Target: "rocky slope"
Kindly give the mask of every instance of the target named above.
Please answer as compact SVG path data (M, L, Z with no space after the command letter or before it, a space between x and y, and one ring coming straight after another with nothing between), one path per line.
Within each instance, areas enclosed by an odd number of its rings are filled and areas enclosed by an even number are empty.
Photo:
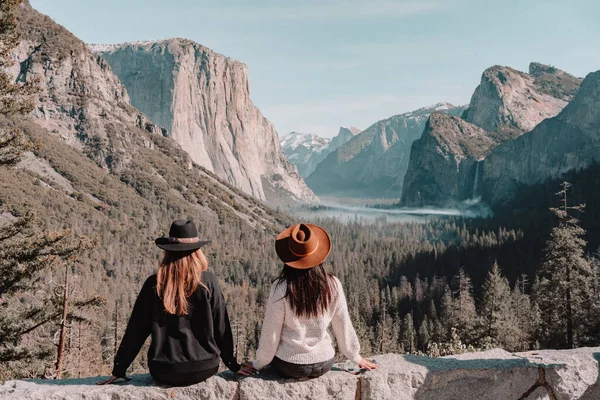
M338 135L333 138L323 138L314 134L308 134L296 132L292 132L282 137L281 142L282 148L288 159L292 164L296 166L300 175L304 178L308 177L315 169L329 154L361 132L359 129L352 127L340 127Z
M127 90L113 73L105 60L92 54L84 43L50 18L35 11L28 3L24 1L19 18L23 35L15 56L18 61L10 71L17 80L38 79L39 92L31 123L27 122L27 130L38 135L47 132L62 142L49 139L48 149L67 145L88 158L107 173L120 176L122 182L138 168L146 174L148 179L162 181L174 186L177 179L165 175L167 171L191 181L186 185L199 185L208 181L217 188L214 194L238 199L254 206L255 201L218 179L203 167L194 164L175 142L165 137L167 131L151 122L145 115L130 105ZM27 165L34 165L33 155L29 155ZM43 157L45 148L41 147L36 153ZM133 187L141 182L132 182Z
M289 222L289 218L270 209L259 201L225 182L209 171L198 165L171 139L163 136L164 130L149 122L145 116L129 104L126 90L103 59L93 55L81 41L51 19L38 13L25 2L19 17L23 31L23 41L15 54L19 62L12 71L16 79L39 78L40 91L33 117L10 121L0 119L0 130L7 124L17 124L36 145L35 151L26 154L16 169L0 168L0 213L34 211L42 229L72 229L76 235L86 235L98 241L97 248L76 267L82 278L81 295L92 294L114 299L117 292L122 314L128 313L141 281L155 269L159 254L152 240L164 233L173 219L190 217L199 225L201 236L215 239L208 253L212 266L218 267L218 259L228 257L245 262L251 254L261 254L265 261L274 256L264 253L264 243ZM99 315L98 322L89 326L90 334L100 337L111 322L109 317ZM228 238L238 238L254 236L257 241L244 241L231 247ZM93 349L94 354L101 354L101 349ZM108 307L115 307L110 299Z
M447 103L440 103L433 106L402 114L377 122L328 155L326 159L318 165L316 169L306 180L309 186L318 194L341 195L364 197L394 197L400 195L405 174L407 169L411 144L420 137L428 117L433 111L438 111L456 114L460 114L464 109Z
M505 142L509 142L535 127L541 122L558 114L567 104L579 87L581 80L553 67L537 63L531 63L528 74L504 66L494 66L483 72L480 85L476 88L470 103L461 120L439 120L431 124L421 140L415 142L412 149L402 197L402 204L406 206L418 206L429 205L436 206L455 205L463 201L480 197L483 174L481 161L497 146ZM477 139L471 148L478 149L472 154L463 144L475 131Z
M131 382L119 385L99 386L93 385L101 378L92 378L56 381L8 381L0 386L0 395L7 400L44 400L51 399L90 400L111 399L116 400L138 398L150 399L160 398L195 399L204 398L229 400L264 399L295 400L389 400L461 400L468 399L487 400L510 399L535 400L597 400L600 396L600 379L598 371L600 354L600 348L582 348L571 350L556 351L548 350L513 354L497 349L479 353L470 353L440 358L432 358L420 356L388 354L374 357L380 368L357 376L338 371L332 371L318 378L302 382L291 379L282 379L268 369L256 377L240 378L226 372L211 378L205 382L187 387L178 388L157 386L149 375L136 375Z
M173 138L190 156L193 161L249 194L272 203L284 203L291 200L309 202L317 200L282 152L277 133L272 125L251 101L247 69L244 64L221 55L193 41L182 39L170 39L156 42L142 42L113 46L90 46L105 59L127 89L133 106L145 113L152 121L167 128Z
M513 197L520 185L532 185L549 179L558 178L566 172L575 169L582 169L594 162L600 161L600 71L596 71L586 77L576 95L558 116L543 121L531 131L512 141L507 142L498 147L485 159L482 170L484 198L494 204L501 203Z

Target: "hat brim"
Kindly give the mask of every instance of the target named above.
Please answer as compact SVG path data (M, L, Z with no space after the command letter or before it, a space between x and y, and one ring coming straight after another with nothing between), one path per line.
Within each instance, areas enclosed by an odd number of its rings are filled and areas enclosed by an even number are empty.
M316 225L310 224L305 224L311 229L313 236L314 234L318 238L319 244L315 252L307 256L300 257L293 254L290 250L288 244L288 240L295 226L288 228L279 234L276 240L275 246L277 255L285 264L293 268L300 269L308 269L319 265L326 260L331 250L331 240L328 233L322 228Z
M209 240L200 241L192 243L176 243L170 242L168 238L163 237L155 239L155 244L160 248L167 251L191 251L196 250L212 242Z

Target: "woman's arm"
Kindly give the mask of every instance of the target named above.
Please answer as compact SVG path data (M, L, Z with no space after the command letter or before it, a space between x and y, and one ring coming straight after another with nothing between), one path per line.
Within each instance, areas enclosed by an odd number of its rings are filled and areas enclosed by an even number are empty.
M335 282L337 293L337 297L332 320L332 328L341 352L345 357L354 362L359 364L362 360L360 353L360 344L357 336L352 324L349 314L346 300L342 285L336 277Z
M113 377L125 377L126 371L137 355L151 331L152 291L155 280L149 277L144 284L140 292L136 301L124 335L114 360L114 365L112 373Z
M258 371L272 362L279 345L285 314L285 307L283 298L286 292L277 289L286 285L277 283L272 286L267 304L260 337L259 346L256 355L256 359L252 364Z
M221 357L227 368L234 372L238 372L240 370L240 366L237 361L234 351L233 337L230 323L224 298L217 281L215 277L212 282L211 289L212 289L211 298L211 307L213 316L214 332L215 341L221 352Z

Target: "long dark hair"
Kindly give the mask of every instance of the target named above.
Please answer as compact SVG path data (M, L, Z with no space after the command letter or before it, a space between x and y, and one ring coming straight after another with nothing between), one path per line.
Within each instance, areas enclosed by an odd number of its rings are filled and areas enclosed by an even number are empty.
M326 311L330 304L333 296L333 276L326 272L322 264L309 269L297 269L284 265L283 269L277 280L277 284L287 284L286 293L284 297L288 300L292 309L297 317L317 317Z

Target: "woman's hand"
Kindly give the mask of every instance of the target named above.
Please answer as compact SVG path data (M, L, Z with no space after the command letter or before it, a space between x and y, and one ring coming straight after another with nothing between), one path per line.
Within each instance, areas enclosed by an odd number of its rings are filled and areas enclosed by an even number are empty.
M368 370L372 370L377 368L377 364L374 363L363 358L362 358L358 364L359 368Z
M96 385L102 385L111 384L116 380L120 379L122 377L117 377L113 375L114 376L112 376L106 380L102 381L96 383ZM132 379L126 376L123 376L122 379L124 379L125 381L129 381Z
M255 369L252 363L253 362L245 362L236 373L245 376L250 376L258 374L258 370Z

